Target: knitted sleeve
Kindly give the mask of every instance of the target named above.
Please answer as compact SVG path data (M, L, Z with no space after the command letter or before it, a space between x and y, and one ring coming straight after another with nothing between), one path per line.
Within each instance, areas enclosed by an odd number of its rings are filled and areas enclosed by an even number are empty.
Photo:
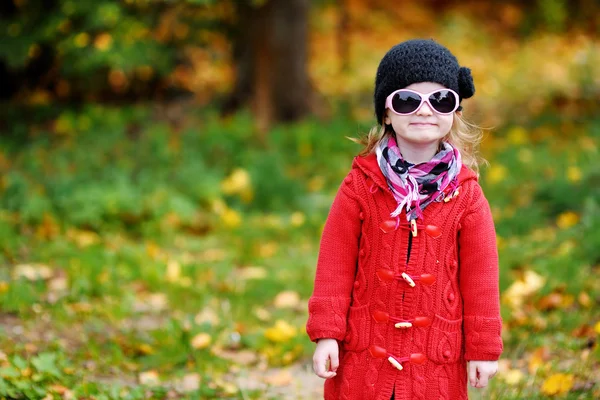
M462 219L458 238L460 271L460 288L463 298L464 315L463 324L465 339L465 360L493 361L498 359L503 349L501 334L502 323L500 314L499 295L499 279L498 258L495 229L489 205L479 185L475 182L471 204Z
M322 233L313 293L308 303L309 315L306 330L311 340L316 341L321 338L332 338L342 341L346 332L346 319L351 297L351 292L356 271L361 227L361 221L359 217L360 209L352 183L352 171L345 179L338 191L331 208Z

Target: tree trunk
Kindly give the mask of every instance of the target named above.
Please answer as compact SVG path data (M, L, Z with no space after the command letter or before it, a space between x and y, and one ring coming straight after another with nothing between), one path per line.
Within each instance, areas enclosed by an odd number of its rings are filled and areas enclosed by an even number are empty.
M247 104L251 106L256 118L259 131L265 133L274 122L286 122L299 120L309 113L311 92L307 70L308 44L308 22L309 0L270 0L260 7L255 7L241 1L237 2L238 23L233 32L233 50L237 73L234 90L221 109L225 113L230 113Z

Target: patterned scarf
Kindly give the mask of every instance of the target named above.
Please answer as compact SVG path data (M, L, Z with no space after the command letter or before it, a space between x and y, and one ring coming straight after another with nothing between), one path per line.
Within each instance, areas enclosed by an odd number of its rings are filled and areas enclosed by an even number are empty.
M422 212L431 202L443 199L445 190L449 187L454 191L458 185L457 178L462 165L459 151L447 142L442 142L442 149L429 161L415 165L403 159L394 135L390 135L381 140L376 149L378 163L398 204L397 208L391 213L391 217L397 217L405 207L407 214L407 220L410 221L422 217Z

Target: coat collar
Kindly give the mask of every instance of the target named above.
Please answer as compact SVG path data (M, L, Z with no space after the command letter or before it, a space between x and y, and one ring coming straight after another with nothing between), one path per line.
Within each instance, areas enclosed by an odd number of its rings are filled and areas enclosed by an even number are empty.
M379 167L376 155L372 153L366 156L356 156L353 161L352 168L355 168L361 171L373 181L377 185L384 190L389 191L386 179ZM471 180L478 180L477 174L469 168L463 165L458 176L458 184L460 185L466 181Z

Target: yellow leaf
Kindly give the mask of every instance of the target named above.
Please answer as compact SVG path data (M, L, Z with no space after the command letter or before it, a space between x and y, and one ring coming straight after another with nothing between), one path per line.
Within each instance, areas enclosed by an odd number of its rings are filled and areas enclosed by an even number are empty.
M505 179L507 175L507 168L500 164L493 164L489 169L487 176L488 181L491 183L498 183Z
M241 224L242 220L240 214L236 211L232 209L227 208L223 213L221 216L221 220L222 220L225 226L233 228L237 227Z
M589 295L585 292L581 292L578 296L578 301L582 306L586 308L590 308L592 305L592 301Z
M511 386L514 386L518 384L523 380L524 376L523 372L521 370L517 369L511 369L502 374L503 379L506 383Z
M306 219L304 214L300 212L293 212L291 216L290 221L292 226L297 227L302 226L305 222Z
M211 336L207 333L203 332L196 335L192 338L191 342L191 346L195 349L202 349L206 348L211 344L212 340Z
M174 283L178 281L180 279L181 275L181 268L180 263L175 260L170 260L167 264L166 276L165 277L168 282Z
M143 343L138 345L138 349L140 353L148 355L149 354L153 354L154 352L154 351L153 347L146 343Z
M574 379L573 375L569 374L558 373L552 375L546 379L543 383L541 388L541 392L546 395L560 395L569 392L572 387L574 383Z
M276 254L276 253L278 249L278 244L275 242L268 242L264 243L260 243L258 246L258 252L260 256L265 258L269 258Z
M223 193L228 195L241 193L246 190L251 186L249 173L245 169L238 168L233 171L229 177L222 181L221 186Z
M5 281L0 281L0 294L2 294L8 291L9 287L8 283Z
M264 378L265 383L275 386L286 386L291 383L293 379L292 375L289 370L281 370L269 375Z
M265 337L273 342L277 342L281 343L286 342L291 339L295 336L297 332L296 328L285 321L280 319L276 321L275 325L265 331Z
M254 313L257 318L262 321L265 322L269 321L271 318L271 313L267 310L264 308L258 308L254 310Z
M596 323L594 327L595 332L600 335L600 321Z
M97 243L101 240L100 239L97 233L92 231L73 229L69 229L66 234L69 239L75 243L81 248L84 248Z
M579 215L572 211L567 211L562 213L557 217L557 218L556 222L558 227L562 229L567 229L575 225L579 222Z
M112 38L110 34L106 33L100 33L96 38L94 42L94 44L95 48L101 51L105 51L109 50L112 44Z
M160 384L160 380L159 377L158 372L154 371L155 370L151 370L149 371L141 372L139 375L139 383L144 385L148 385L152 386Z
M51 278L53 274L52 270L49 266L42 264L38 264L35 263L31 264L21 264L14 267L13 275L15 279L24 278L30 281L45 280Z
M510 143L514 145L521 145L527 142L527 140L528 136L526 131L523 127L519 126L517 126L513 128L508 132L507 138L509 142Z
M201 325L208 322L211 326L215 326L219 324L220 320L216 312L212 308L206 307L201 311L194 317L194 321L197 325Z
M181 390L184 392L190 392L199 390L200 386L200 375L197 373L189 373L191 374L187 374L182 378L181 383Z
M267 276L267 272L265 268L256 266L248 266L250 267L245 267L239 270L238 276L244 280L256 280L265 279Z
M567 179L571 182L576 183L580 181L582 177L582 175L581 171L578 167L574 166L570 166L567 170Z
M75 36L74 41L76 46L82 48L80 47L84 47L88 45L90 38L88 33L82 32Z
M279 309L286 308L296 308L300 301L300 296L297 292L293 291L283 291L276 295L274 302L274 306Z
M503 293L502 297L503 303L509 305L513 308L518 308L522 306L526 298L534 293L542 287L545 283L545 278L531 270L526 270L523 276L523 278L516 281Z

